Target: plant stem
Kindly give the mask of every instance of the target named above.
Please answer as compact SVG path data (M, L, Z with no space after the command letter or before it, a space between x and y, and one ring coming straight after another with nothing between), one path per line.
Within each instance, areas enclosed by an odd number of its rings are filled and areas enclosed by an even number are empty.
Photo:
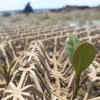
M79 82L80 78L75 75L75 78L73 84L74 85L73 88L73 95L72 100L76 100L75 99L78 93L79 87Z

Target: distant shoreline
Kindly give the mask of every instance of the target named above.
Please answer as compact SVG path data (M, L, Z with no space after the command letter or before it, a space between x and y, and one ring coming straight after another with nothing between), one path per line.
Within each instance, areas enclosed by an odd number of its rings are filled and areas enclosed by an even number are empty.
M66 6L58 8L37 8L39 9L33 8L34 12L48 11L62 11L64 10L68 11L66 10L70 11L74 9L80 9L78 10L89 9L98 9L99 8L100 10L100 6L92 6L94 7L86 6L74 6L66 5ZM0 11L0 15L7 13L15 14L18 13L22 13L23 11L23 9L18 9L16 10L5 10L7 11L3 10L5 11Z

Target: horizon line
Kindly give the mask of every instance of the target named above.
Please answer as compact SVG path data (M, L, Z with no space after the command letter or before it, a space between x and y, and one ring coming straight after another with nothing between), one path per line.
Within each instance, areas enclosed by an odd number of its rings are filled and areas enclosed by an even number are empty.
M77 7L84 7L85 6L91 8L99 7L100 5L100 4L92 6L86 5L71 5L67 4L69 5L63 5L62 7L58 7L46 8L35 8L31 6L33 9L34 10L48 10L52 9L50 10L54 9L58 9L63 8L68 6L72 7L76 6ZM23 9L19 9L9 10L0 10L0 12L13 11L19 11L17 10L22 11L24 9L23 7Z

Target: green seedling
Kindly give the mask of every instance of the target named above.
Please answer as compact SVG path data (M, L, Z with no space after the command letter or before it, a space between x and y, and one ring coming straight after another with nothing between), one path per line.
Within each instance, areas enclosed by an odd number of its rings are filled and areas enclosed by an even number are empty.
M4 78L6 82L7 86L11 78L13 71L12 73L12 69L16 63L16 60L15 60L13 61L12 62L9 68L5 67L7 66L1 65L0 66L0 73Z
M96 51L93 45L87 42L82 42L84 43L80 43L75 50L72 57L72 66L75 71L75 72L78 78L80 76L83 71L87 68L88 68L88 67L92 62L96 54Z
M76 86L73 96L73 100L74 100L74 99L77 95L77 93L79 89L79 81L82 71L83 73L85 69L88 68L88 67L92 62L96 54L96 51L93 45L87 42L82 42L84 43L80 43L75 50L72 57L72 66L75 71L75 82Z
M76 36L72 33L69 33L68 36L69 40L65 42L67 43L65 45L67 53L67 54L69 58L70 63L72 63L72 56L74 51L77 46L78 44L79 46L80 40L78 40Z
M74 80L75 84L74 82L75 86L73 91L73 95L72 100L74 100L76 98L79 88L79 81L81 80L79 80L82 73L82 71L83 73L85 69L88 68L88 67L92 62L96 54L96 51L93 45L87 42L81 42L83 43L79 42L75 42L78 41L78 40L73 34L72 37L68 37L71 38L75 38L73 39L69 39L68 44L69 45L70 42L70 46L67 47L69 47L68 50L69 55L70 53L69 58L71 61L72 66L74 71L75 71L75 76Z

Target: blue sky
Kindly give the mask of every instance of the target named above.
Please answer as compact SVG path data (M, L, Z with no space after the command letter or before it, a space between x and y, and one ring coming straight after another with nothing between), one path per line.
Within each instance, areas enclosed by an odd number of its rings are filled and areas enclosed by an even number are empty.
M100 4L100 0L1 0L0 5L0 11L9 10L23 9L24 7L27 2L30 2L33 8L56 8L61 7L67 4L72 5L84 5L95 6L99 4Z

